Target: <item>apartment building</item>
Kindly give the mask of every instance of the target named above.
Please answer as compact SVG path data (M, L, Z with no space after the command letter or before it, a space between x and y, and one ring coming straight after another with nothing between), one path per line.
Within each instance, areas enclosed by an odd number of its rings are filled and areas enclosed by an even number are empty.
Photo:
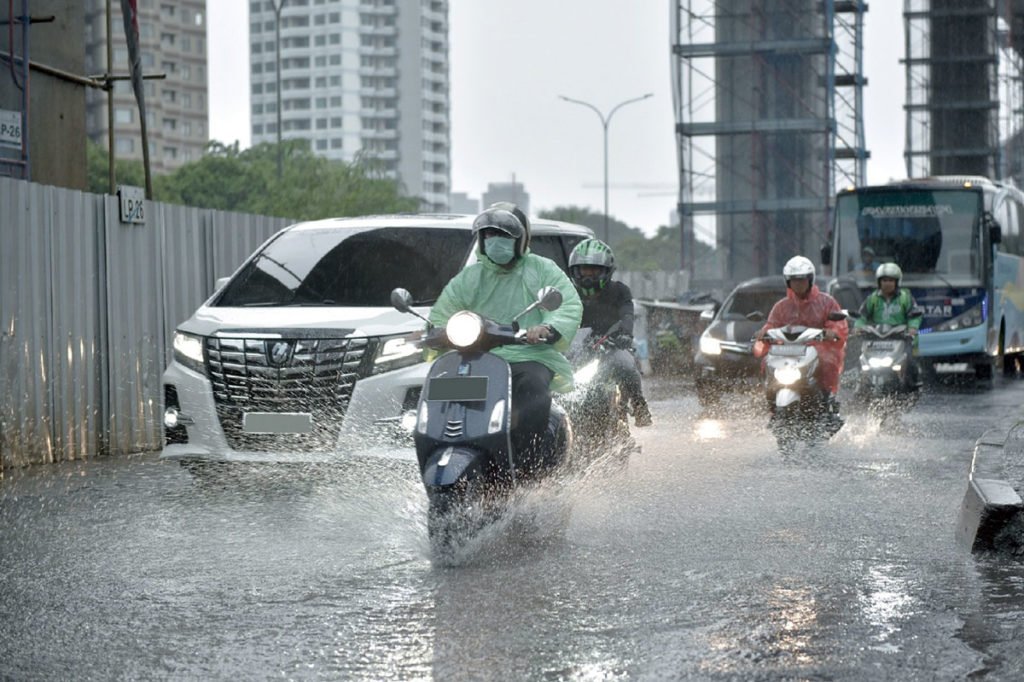
M316 154L349 162L361 157L375 162L386 175L399 181L406 194L420 197L422 210L447 211L450 186L450 157L448 55L448 0L286 0L251 0L249 8L252 143L277 142L280 119L280 139L307 138ZM278 75L278 47L280 51L280 71Z
M145 80L145 97L151 169L155 173L171 171L200 157L209 141L207 83L206 0L145 0L138 3L141 56L144 75L164 74L165 78ZM129 80L116 81L113 102L115 155L120 159L143 159L139 112ZM86 0L86 71L91 74L106 73L106 0ZM86 131L90 138L106 146L108 137L107 93L94 90L87 93ZM129 67L120 3L114 2L112 15L113 55L113 74L128 75Z

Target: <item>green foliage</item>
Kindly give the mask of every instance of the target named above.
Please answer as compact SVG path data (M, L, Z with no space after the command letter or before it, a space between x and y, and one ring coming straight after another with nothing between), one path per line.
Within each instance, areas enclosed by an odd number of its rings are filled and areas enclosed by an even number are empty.
M108 155L106 147L91 140L87 140L87 187L89 192L100 194L108 193L109 187L108 164ZM145 187L143 164L139 161L116 159L115 163L116 183Z
M159 201L206 208L291 218L300 220L394 212L415 212L420 204L418 198L403 196L397 183L386 177L372 161L358 158L353 164L330 160L314 155L307 140L290 140L281 143L282 177L277 176L277 145L266 143L240 151L238 144L226 145L215 141L210 143L203 157L168 174L154 178L154 198ZM90 191L107 192L107 170L106 151L102 146L90 143L88 151ZM144 177L140 162L116 161L117 183L144 186Z
M604 214L592 211L588 208L576 206L560 206L549 210L540 212L539 217L552 220L556 220L584 225L594 230L596 236L609 244L617 253L619 245L625 240L634 237L643 237L642 231L631 227L609 215L608 224L608 239L605 238L605 231Z

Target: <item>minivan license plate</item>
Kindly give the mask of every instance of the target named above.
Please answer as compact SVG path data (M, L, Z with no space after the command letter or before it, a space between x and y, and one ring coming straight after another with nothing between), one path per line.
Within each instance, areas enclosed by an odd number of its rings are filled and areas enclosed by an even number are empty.
M296 434L311 433L313 429L312 415L308 413L278 413L252 412L243 414L242 430L246 433L279 434Z

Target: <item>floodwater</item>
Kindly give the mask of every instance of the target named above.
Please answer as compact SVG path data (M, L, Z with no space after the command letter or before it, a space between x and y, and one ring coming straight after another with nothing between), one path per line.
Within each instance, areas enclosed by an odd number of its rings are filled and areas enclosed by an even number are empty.
M433 563L426 538L424 496L410 458L354 458L335 468L242 468L205 483L151 455L12 471L0 486L0 677L7 679L641 679L1024 680L1024 564L1010 557L973 557L954 545L954 530L974 441L982 431L1019 415L1024 383L999 381L995 391L935 388L896 426L882 431L874 418L854 413L830 445L795 462L782 462L755 401L738 400L717 414L702 414L686 388L671 384L649 386L656 426L635 432L642 449L625 470L600 470L570 482L559 498L572 504L572 518L563 539L541 527L523 535L514 519L489 531L451 566ZM532 518L551 503L540 494L519 501L514 518Z

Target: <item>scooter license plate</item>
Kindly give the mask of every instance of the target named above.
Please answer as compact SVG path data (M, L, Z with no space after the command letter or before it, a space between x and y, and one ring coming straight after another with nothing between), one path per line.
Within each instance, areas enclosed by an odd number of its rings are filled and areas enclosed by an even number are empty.
M486 400L487 395L488 377L445 377L429 378L427 385L427 401L481 401Z
M897 347L898 341L873 341L869 343L871 349L878 350L884 350L888 351L893 350Z

